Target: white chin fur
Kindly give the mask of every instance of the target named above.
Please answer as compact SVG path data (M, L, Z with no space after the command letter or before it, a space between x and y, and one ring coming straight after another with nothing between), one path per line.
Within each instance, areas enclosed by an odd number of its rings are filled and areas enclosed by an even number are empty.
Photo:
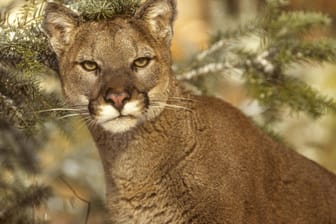
M119 117L120 115L119 111L114 108L113 106L109 105L100 105L98 110L99 112L97 116L96 115L97 123L101 125L104 129L113 133L123 133L135 128L139 121L140 120L136 118L141 114L140 109L137 105L139 105L135 102L128 102L124 107L124 108L121 113L127 117ZM130 115L130 117L126 116Z
M138 123L138 120L135 118L125 117L121 117L123 118L118 118L114 120L109 121L104 123L101 123L101 125L104 129L113 133L123 133L128 131L136 127Z

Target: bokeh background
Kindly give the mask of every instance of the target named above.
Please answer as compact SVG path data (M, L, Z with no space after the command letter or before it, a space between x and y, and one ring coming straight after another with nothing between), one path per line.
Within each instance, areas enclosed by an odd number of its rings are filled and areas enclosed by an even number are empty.
M85 126L80 120L72 119L67 119L67 130L58 128L54 123L45 124L50 132L50 140L40 151L39 158L42 170L41 176L27 177L27 183L44 183L53 187L54 195L38 211L35 215L56 224L63 224L84 223L88 212L88 204L90 204L88 224L103 223L104 199L104 180L102 167L94 144ZM264 5L264 0L177 0L179 13L175 26L175 36L173 42L172 51L175 63L182 63L189 60L194 54L207 48L210 41L216 34L220 30L224 31L233 29L242 23L246 22L255 17ZM275 130L283 137L285 141L299 152L330 170L336 174L336 116L331 114L322 117L317 120L313 120L303 114L289 114L284 110L283 121L275 126ZM250 116L257 116L260 111L257 104L249 98L240 78L227 75L222 75L214 79L210 79L206 84L209 90L207 94L216 96L230 102ZM317 66L316 65L296 68L301 70L300 74L306 74L301 78L326 95L336 98L336 66L325 64ZM327 13L334 19L336 18L336 0L291 0L287 10L302 10L321 11ZM61 93L59 81L55 78L50 77L42 82L42 87L47 91ZM336 35L335 22L331 29L324 33L317 32L306 38L314 38L323 35ZM0 10L11 2L11 0L0 0Z

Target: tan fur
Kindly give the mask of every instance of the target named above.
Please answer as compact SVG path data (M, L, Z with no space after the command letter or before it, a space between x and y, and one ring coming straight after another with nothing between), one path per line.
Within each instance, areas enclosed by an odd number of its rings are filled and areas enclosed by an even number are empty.
M239 111L221 100L202 96L194 96L182 91L172 73L169 48L176 5L174 0L148 0L134 16L117 17L109 21L95 22L80 22L75 14L59 5L51 3L47 5L44 27L50 38L50 42L58 56L61 79L65 96L70 105L82 109L83 116L89 112L91 121L88 126L99 150L105 171L108 215L113 224L146 224L150 223L163 224L174 223L212 224L219 223L292 223L331 224L336 223L336 177L322 167L274 141L258 129ZM104 93L111 91L127 92L131 97L125 101L125 106L120 112L104 98ZM88 72L81 67L81 63L86 60L94 61L99 65L99 70ZM139 57L151 57L149 64L143 68L134 69L133 64ZM132 115L119 117L118 113Z

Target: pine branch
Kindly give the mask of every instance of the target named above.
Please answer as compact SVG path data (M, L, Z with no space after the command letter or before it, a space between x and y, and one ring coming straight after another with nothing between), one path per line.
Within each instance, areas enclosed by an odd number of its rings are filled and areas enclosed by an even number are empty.
M304 112L315 118L327 113L336 113L336 102L329 97L323 96L317 91L308 86L307 84L286 74L288 69L294 64L305 64L329 62L330 63L335 63L336 53L336 43L334 39L316 39L312 40L306 39L304 34L310 33L316 28L326 27L330 26L331 22L330 18L322 13L310 12L284 12L283 8L287 3L279 0L270 0L263 15L259 16L263 19L257 19L242 28L238 28L236 32L231 31L225 34L216 35L216 41L206 50L201 52L192 59L186 69L177 70L179 80L188 81L198 84L195 80L208 76L216 72L219 74L227 74L238 77L245 81L245 85L252 97L257 99L264 107L274 115L278 114L276 110L286 107L296 112ZM271 116L269 112L267 117L275 120L275 116Z
M16 64L18 69L24 70L26 74L32 74L37 73L47 66L52 69L57 70L55 55L51 51L48 46L47 39L40 27L41 27L42 18L42 12L43 4L37 4L37 1L29 0L22 7L17 20L10 22L7 16L0 16L4 19L1 22L0 30L2 34L0 37L0 62L11 62ZM8 13L3 11L2 15L6 15Z
M50 119L50 114L38 114L37 111L44 109L61 105L60 101L55 96L42 93L39 88L38 83L36 80L30 77L24 77L23 73L13 70L13 68L5 68L0 66L0 109L1 107L0 118L4 119L9 120L18 128L31 128L38 122L42 122L47 119Z
M141 0L113 0L115 1L107 0L81 0L76 4L72 6L76 8L80 13L81 17L86 21L111 19L117 15L134 15L135 11L139 7Z
M15 191L9 192L3 199L0 203L0 222L5 224L6 223L37 223L37 220L32 219L31 214L27 214L33 209L40 206L52 195L52 191L49 187L36 185L32 185L27 188L19 189L15 189ZM40 220L38 223L45 223ZM10 203L8 204L2 204L4 203Z
M25 170L26 173L32 174L36 174L39 170L37 155L33 152L36 152L38 147L41 143L36 137L32 136L28 137L25 133L14 127L8 120L0 119L0 134L1 140L0 149L2 149L0 153L0 158L6 158L6 166L10 168L15 168Z
M281 37L298 35L299 36L305 35L310 32L315 28L320 28L327 27L331 25L331 18L327 15L320 12L312 12L297 11L293 12L284 12L277 18L270 23L269 24L269 30L266 30L270 33L275 37Z
M321 39L323 40L311 41L298 41L292 44L291 48L287 51L287 55L288 59L287 63L294 62L294 63L302 61L307 62L305 61L322 62L335 63L336 61L336 41L332 39Z
M294 112L304 112L314 118L319 117L327 113L336 113L336 101L328 97L322 95L316 90L315 90L300 80L292 77L283 77L280 79L274 80L274 79L270 82L261 77L256 73L251 73L249 76L249 80L246 84L248 89L250 90L250 94L260 102L263 106L267 108L271 105L274 108L281 108L286 107L290 108Z

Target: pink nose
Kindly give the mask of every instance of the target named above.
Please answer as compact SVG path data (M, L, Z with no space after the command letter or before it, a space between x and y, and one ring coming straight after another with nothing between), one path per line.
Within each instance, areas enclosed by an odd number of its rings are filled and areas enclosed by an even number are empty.
M106 94L105 101L111 103L116 109L121 110L127 101L128 100L130 99L130 95L126 92L115 93L115 92L110 91Z

